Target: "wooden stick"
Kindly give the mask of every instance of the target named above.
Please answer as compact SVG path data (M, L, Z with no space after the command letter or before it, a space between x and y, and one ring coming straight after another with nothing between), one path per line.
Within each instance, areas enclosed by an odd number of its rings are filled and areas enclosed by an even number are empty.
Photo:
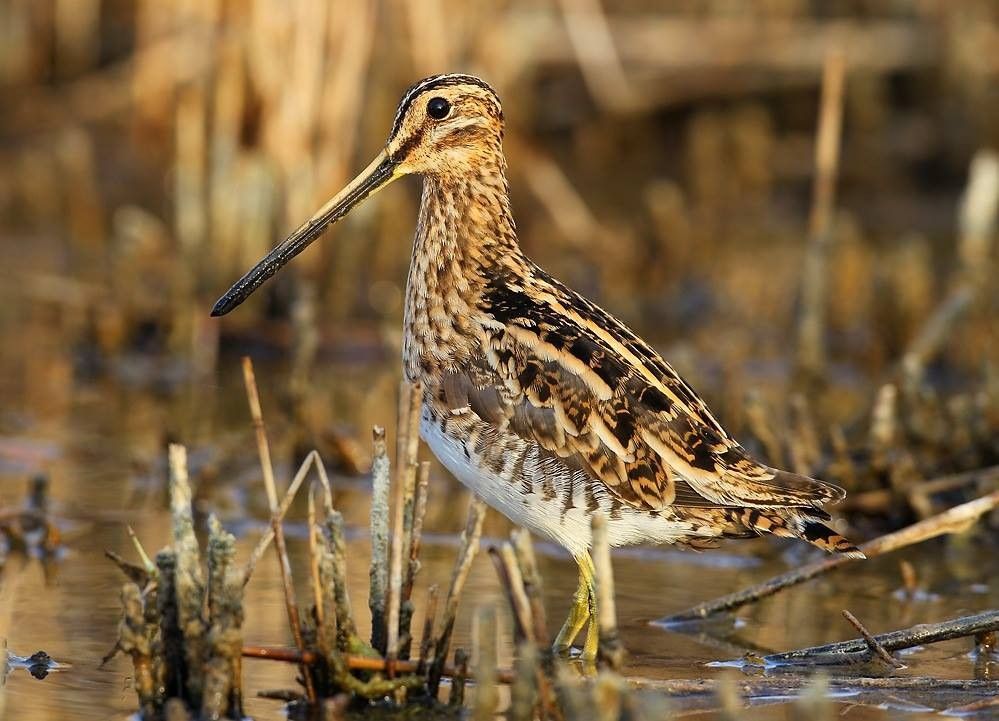
M426 513L428 493L430 462L422 461L418 466L408 558L409 563L403 588L402 598L404 602L410 600L416 576L420 568L419 556L421 548L423 524Z
M401 601L401 571L403 548L403 540L402 535L405 516L406 462L408 444L407 439L409 428L407 421L412 387L404 378L400 385L397 418L397 438L392 495L392 522L390 544L390 560L387 592L386 615L386 647L383 655L390 659L395 659L397 655L399 609Z
M240 654L243 620L243 591L242 576L233 564L236 540L233 535L225 531L215 515L211 515L208 520L209 534L207 551L208 585L207 599L208 625L206 636L207 655L203 660L203 688L201 710L201 718L243 718L242 686L241 679L242 660Z
M247 398L256 439L261 468L270 510L273 515L277 509L278 502L268 439L267 438L252 360L249 356L242 356L242 367Z
M141 718L156 718L157 690L150 638L151 634L148 629L141 589L136 584L127 582L121 588L122 616L119 622L118 638L115 646L105 659L105 663L118 651L130 655L133 665L133 682L139 701ZM4 648L4 666L7 667L7 649Z
M316 648L321 656L325 658L330 669L334 674L345 673L338 642L338 617L335 563L333 555L334 550L330 541L323 533L321 527L314 526L309 530L313 536L320 583L318 587L320 597L316 615Z
M530 642L545 641L535 637L535 625L532 617L530 601L527 595L521 570L516 558L515 552L510 542L504 542L500 550L500 555L510 586L509 590L512 609L517 620L522 629L523 639Z
M454 708L464 708L466 681L473 677L468 668L469 662L469 654L462 648L457 648L454 655L454 661L453 672L451 676L452 682L451 689L449 694L448 705ZM432 697L437 697L435 693Z
M417 669L417 673L421 675L425 673L427 664L431 660L430 655L432 651L434 625L436 617L439 593L439 588L437 584L433 584L428 588L423 631L420 647Z
M186 662L185 696L200 706L203 676L201 662L206 641L203 615L204 595L204 583L198 543L195 534L191 503L192 495L188 473L186 447L171 443L168 449L173 548L176 560L174 579L178 626L183 636L182 647Z
M429 482L430 462L424 461L418 464L415 492L408 537L408 557L402 589L400 612L400 635L404 640L400 647L399 657L409 658L411 650L412 636L410 631L414 609L412 595L416 577L421 567L419 556L421 550L423 525L426 513Z
M157 553L155 560L158 576L156 590L156 612L159 622L159 641L160 653L153 656L154 676L162 679L165 698L185 697L187 693L183 671L186 663L184 656L186 646L180 622L176 584L177 565L178 561L176 549L164 548Z
M343 518L339 511L328 509L323 523L324 539L330 552L331 562L332 585L334 592L334 603L336 615L337 640L342 651L358 648L361 644L353 616L347 581L348 574L346 564L346 547L343 529Z
M252 420L256 435L259 456L271 514L271 525L279 561L287 614L295 644L303 652L305 647L292 577L283 530L268 441L266 434L252 362L248 356L244 356L242 360L245 387ZM316 703L316 695L312 680L307 668L303 666L301 670L308 700L311 706Z
M617 625L613 571L610 554L610 546L608 537L607 518L602 512L596 512L592 518L592 550L595 573L599 638L599 654L613 671L620 670L624 660L624 649L621 643Z
M433 661L427 682L428 692L432 697L436 696L449 648L457 612L458 602L473 561L478 549L486 507L484 502L477 498L473 498L470 503L466 526L461 536L461 546L454 568L448 593L446 598L440 635L436 641Z
M846 65L843 53L839 51L829 51L824 63L821 102L815 156L816 171L809 224L809 238L802 272L801 311L798 323L797 363L799 372L809 379L819 378L825 365L825 323L828 277L828 256L832 240L831 233L840 145Z
M871 420L868 435L868 446L872 455L871 466L877 471L888 470L890 465L889 459L891 450L897 447L898 441L898 416L897 389L894 384L888 383L880 387L875 398L871 414Z
M510 693L510 702L507 717L510 721L535 721L535 719L548 719L546 715L537 713L538 697L537 679L541 668L541 660L536 643L519 643L514 661L514 672L516 677L512 685Z
M310 567L310 575L317 628L321 627L325 620L322 587L320 576L320 560L318 550L317 534L319 530L316 524L315 489L314 483L309 489L308 495L307 522L308 544Z
M150 574L155 571L155 565L146 552L144 548L131 525L127 523L126 530L128 535L140 559L143 568Z
M831 690L873 690L896 691L908 690L965 692L991 696L999 693L999 681L959 680L941 679L930 677L894 677L884 678L851 677L838 679L833 677L829 682ZM789 675L764 677L740 677L734 681L738 693L744 698L761 698L800 690L812 682L812 675ZM693 679L659 679L631 677L627 680L636 689L657 691L661 693L677 696L702 696L715 694L721 682L718 678Z
M920 624L909 628L871 636L870 640L880 647L887 653L933 643L985 633L999 629L999 609L932 624ZM847 641L795 650L790 652L775 654L763 657L763 661L766 666L784 665L818 658L827 663L832 659L864 652L869 648L869 642L864 637Z
M537 569L529 534L526 529L520 528L511 533L511 541L502 545L501 554L505 571L510 581L511 602L518 624L524 628L524 642L518 644L518 653L523 657L519 660L521 668L515 670L519 679L525 684L523 674L534 672L533 694L541 700L541 718L554 720L563 718L555 700L551 682L542 666L537 663L538 654L538 644L548 642L540 584L540 575ZM528 656L535 659L525 668Z
M407 525L411 526L411 521L407 524L407 514L411 519L416 471L415 460L418 448L418 414L422 396L421 386L403 380L401 384L398 417L398 430L393 517L394 517L390 564L387 615L387 657L390 661L399 657L400 611L402 599L402 558L408 556Z
M109 549L105 549L104 553L105 557L112 561L126 577L141 589L146 587L156 570L155 565L152 572L148 571L142 566L131 563L115 552Z
M857 559L844 556L833 556L790 571L748 588L698 605L654 622L658 626L673 627L701 621L715 614L731 611L749 603L754 602L838 568ZM999 507L999 490L899 530L874 539L860 546L861 550L869 559L949 533L958 532L965 529L983 515Z
M920 385L926 364L939 352L959 320L965 315L983 288L989 262L999 204L999 155L990 150L981 150L973 158L969 171L969 181L962 198L960 217L960 235L959 254L961 262L961 271L948 292L910 343L903 356L901 364L906 390L911 393Z
M545 610L543 600L541 576L538 570L529 532L523 528L519 528L513 531L511 535L526 594L530 602L531 610L531 615L534 625L533 636L539 642L544 642L548 637Z
M498 654L497 633L498 635L497 610L494 604L487 604L476 609L473 627L473 647L474 673L477 678L476 692L471 715L472 721L494 721L499 701L499 693L497 688Z
M306 456L295 475L284 496L279 507L277 515L278 521L281 522L287 513L306 478L309 470L314 467L326 495L326 505L329 505L330 488L324 465L317 451L313 450ZM244 584L248 582L257 563L266 551L276 535L272 524L265 532L258 542L244 568Z
M390 463L388 459L384 427L375 425L372 430L373 444L372 479L372 495L370 515L371 549L369 605L372 621L371 646L384 656L387 646L386 598L388 587L389 557L389 501L391 488L390 473Z
M888 652L855 616L844 608L841 612L844 617L861 635L871 654L879 659L889 667L895 669L905 668L903 664L889 654Z

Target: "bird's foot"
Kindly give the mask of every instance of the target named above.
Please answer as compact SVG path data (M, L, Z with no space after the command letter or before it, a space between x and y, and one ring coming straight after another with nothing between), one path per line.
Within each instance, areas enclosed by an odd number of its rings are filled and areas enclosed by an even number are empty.
M574 641L589 619L590 613L589 595L585 586L581 584L573 596L573 602L566 619L553 644L553 652L564 657L570 655Z
M581 657L584 662L595 663L598 654L599 646L599 628L595 609L593 609L588 620L587 633Z
M584 663L593 664L597 656L599 644L599 633L597 621L596 596L593 581L592 564L586 556L586 562L580 562L579 586L573 596L573 603L566 620L553 643L553 650L556 654L567 657L571 654L574 641L586 625L587 633L580 657Z

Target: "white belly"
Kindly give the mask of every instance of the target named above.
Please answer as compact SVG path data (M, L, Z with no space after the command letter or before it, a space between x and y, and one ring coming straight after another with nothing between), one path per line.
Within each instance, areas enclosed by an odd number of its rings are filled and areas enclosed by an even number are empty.
M511 458L521 449L527 452L521 474L533 480L533 490L525 493L525 484L513 477L512 462L496 472L477 460L476 454L463 443L442 430L439 423L431 419L429 411L424 407L421 419L421 435L438 459L456 478L476 495L516 524L563 546L574 556L581 556L591 544L590 511L594 505L608 517L608 535L612 547L645 543L671 543L683 537L701 534L688 522L666 518L618 504L612 509L612 500L601 484L593 484L588 492L584 483L557 483L546 493L542 486L544 477L559 476L568 479L568 471L560 467L554 474L548 473L558 461L550 458L542 459L536 446L529 448L526 441L508 438L507 442L518 445L517 450L511 449Z

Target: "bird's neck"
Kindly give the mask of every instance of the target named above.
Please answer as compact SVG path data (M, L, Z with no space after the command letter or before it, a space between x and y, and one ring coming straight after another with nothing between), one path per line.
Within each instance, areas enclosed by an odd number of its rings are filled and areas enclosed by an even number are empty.
M404 361L408 378L415 380L427 372L428 358L461 356L463 342L472 342L477 335L473 329L480 297L488 282L507 267L524 262L517 240L510 205L504 164L501 158L482 164L475 173L455 176L425 176L420 209L406 292Z
M425 176L413 254L415 268L422 260L430 274L446 279L452 274L472 275L489 267L508 253L519 253L509 199L504 163L501 157L482 163L473 174Z

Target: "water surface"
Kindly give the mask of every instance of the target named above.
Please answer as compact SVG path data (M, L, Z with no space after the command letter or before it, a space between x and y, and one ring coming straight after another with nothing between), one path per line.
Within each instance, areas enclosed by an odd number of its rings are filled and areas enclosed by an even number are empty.
M10 719L124 719L136 708L129 660L120 657L100 666L115 637L122 576L102 555L107 548L134 559L124 526L129 522L151 554L165 543L169 529L165 506L163 455L168 437L187 443L198 484L195 507L201 519L212 510L239 536L239 552L244 559L262 529L264 503L236 357L223 356L217 377L193 381L183 366L139 355L119 359L94 373L81 349L66 346L57 322L24 308L8 318L0 355L0 492L6 505L18 502L28 477L39 471L50 475L53 506L66 538L67 555L49 571L37 560L11 555L0 582L0 631L12 653L26 656L41 648L67 667L38 681L22 669L13 671L0 695L0 715ZM783 593L741 611L738 628L712 636L681 635L650 626L649 621L763 579L811 556L811 548L768 541L731 543L705 553L664 549L630 549L616 553L617 607L629 659L627 673L654 678L711 678L730 671L705 666L707 662L736 658L748 650L784 650L854 637L839 611L847 607L874 632L985 610L999 598L996 558L959 539L934 542L913 550L857 565ZM397 363L365 354L324 364L315 389L345 432L366 443L367 427L393 419ZM468 498L438 466L433 467L424 562L415 597L420 605L430 581L446 586ZM247 589L245 636L247 644L290 644L276 561L268 554ZM353 600L359 622L367 624L368 478L336 476L337 500L351 526L349 556ZM905 654L906 674L960 679L974 676L968 641L955 641ZM574 565L560 549L538 543L551 631L562 617L575 584ZM288 449L279 442L286 427L279 394L288 370L259 353L258 374L282 479L288 480ZM259 719L282 719L279 703L252 698L256 690L294 686L292 667L249 660L244 677L248 713ZM490 562L480 556L468 582L454 643L468 646L471 611L479 604L502 598ZM897 564L904 558L913 562L926 596L908 603L892 596L901 583ZM289 524L291 557L299 580L305 576L300 507ZM840 709L846 719L887 719L889 711L845 702ZM786 718L787 706L761 706L747 712L746 718ZM489 519L487 544L508 530L501 518ZM931 718L931 712L910 709L906 719ZM413 629L423 627L419 608Z

